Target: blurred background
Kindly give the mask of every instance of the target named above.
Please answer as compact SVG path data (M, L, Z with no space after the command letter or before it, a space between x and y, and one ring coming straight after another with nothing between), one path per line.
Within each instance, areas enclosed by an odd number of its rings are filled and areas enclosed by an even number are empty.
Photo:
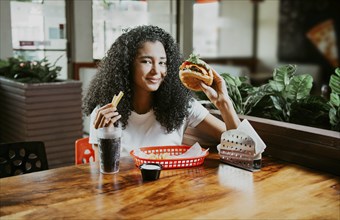
M273 69L284 64L298 64L298 73L307 73L312 75L314 80L312 93L321 94L321 87L328 84L329 78L339 64L339 36L340 26L339 15L340 1L334 0L217 0L0 0L0 7L0 58L5 59L12 56L23 56L31 61L47 57L52 63L57 59L57 65L61 66L62 70L58 78L63 79L73 79L82 81L84 93L89 83L96 72L96 62L101 59L114 41L127 28L145 24L152 24L162 27L176 39L185 59L193 52L199 55L220 73L226 72L238 76L248 76L250 81L254 85L260 85L268 81L272 76Z

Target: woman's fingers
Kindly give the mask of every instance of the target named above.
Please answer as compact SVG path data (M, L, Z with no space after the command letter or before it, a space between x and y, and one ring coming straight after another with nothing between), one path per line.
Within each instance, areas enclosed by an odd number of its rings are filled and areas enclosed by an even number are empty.
M224 79L223 79L221 75L217 73L214 69L212 69L214 77L213 85L217 87L214 89L223 90L225 88L226 88Z
M99 126L99 128L104 126L105 118L106 117L102 117L100 121L98 128Z
M216 77L217 79L221 80L222 78L219 73L217 73L213 68L212 70L214 77L214 81Z
M228 97L228 93L226 85L224 80L213 68L212 70L214 77L213 84L210 86L207 85L203 83L201 83L201 88L202 90L213 104L214 104L216 107L218 102L225 100L226 97Z
M115 111L116 112L111 112L105 115L105 121L104 125L105 127L108 126L112 125L122 116L120 115L119 114L119 113Z
M114 112L109 112L106 114L105 115L106 118L111 118L120 114L116 111L112 111Z
M101 124L101 120L103 116L101 115L102 114L97 111L97 113L96 118L94 122L94 126L96 129L99 128L100 124Z
M111 106L112 107L111 103L108 104L96 110L96 117L94 121L94 126L96 129L100 126L101 120L104 114L103 115L103 111Z
M221 77L211 66L211 68L213 75L214 78L213 83L211 86L209 86L203 83L201 83L201 88L203 91L207 96L210 100L211 101L214 103L218 97L218 92L220 91L219 86L220 88L220 81Z
M223 77L219 74L213 69L212 69L213 71L214 79L212 87L215 89L218 94L218 96L222 96L220 97L227 96L228 98L228 92L226 83Z
M216 99L217 97L217 93L215 89L211 87L206 85L205 83L201 82L201 87L202 91L206 94L208 98L212 101L212 99Z
M116 110L117 110L116 107L112 107L111 103L110 103L98 109L95 121L94 122L94 127L97 129L101 127L104 127L108 126L114 121L113 123L117 121L120 117L118 118L116 117L120 115L119 114Z
M121 115L117 115L113 117L109 120L108 125L109 126L113 126L115 122L119 120L121 117Z

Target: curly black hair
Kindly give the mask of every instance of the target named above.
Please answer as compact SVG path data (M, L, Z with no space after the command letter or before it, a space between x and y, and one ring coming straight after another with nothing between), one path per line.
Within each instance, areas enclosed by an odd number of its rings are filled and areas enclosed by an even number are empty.
M121 35L112 45L105 56L101 61L98 66L97 74L91 82L87 93L83 101L83 110L86 115L90 114L96 106L102 106L111 102L113 96L121 91L125 93L117 108L122 117L120 120L124 129L128 123L128 119L133 109L132 101L133 93L133 62L137 54L138 49L146 42L154 42L158 41L162 43L165 49L167 60L167 74L158 90L154 92L153 109L157 119L168 133L180 127L185 119L188 115L188 109L190 106L190 100L192 97L192 93L182 85L178 76L179 66L183 60L177 44L171 35L159 27L150 25L143 25L131 29Z

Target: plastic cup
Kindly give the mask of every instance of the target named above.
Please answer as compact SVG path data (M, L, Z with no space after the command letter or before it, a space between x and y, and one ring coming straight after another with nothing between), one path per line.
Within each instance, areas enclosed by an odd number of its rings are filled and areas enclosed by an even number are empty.
M113 174L119 172L119 165L121 145L121 128L113 127L104 127L98 129L98 148L100 164L100 172L104 174Z
M159 179L160 173L162 169L162 166L160 164L154 163L143 163L145 164L141 164L139 167L141 171L143 181L151 181Z

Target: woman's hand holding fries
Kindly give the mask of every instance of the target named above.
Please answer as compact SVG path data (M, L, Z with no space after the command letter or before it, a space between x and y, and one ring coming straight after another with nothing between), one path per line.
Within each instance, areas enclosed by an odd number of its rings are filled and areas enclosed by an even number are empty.
M122 97L124 95L123 92L120 92L117 97L116 94L113 98L112 102L98 109L97 112L96 118L94 122L94 127L97 129L102 127L106 127L113 126L114 123L121 118L121 115L117 112L117 108L116 108Z

